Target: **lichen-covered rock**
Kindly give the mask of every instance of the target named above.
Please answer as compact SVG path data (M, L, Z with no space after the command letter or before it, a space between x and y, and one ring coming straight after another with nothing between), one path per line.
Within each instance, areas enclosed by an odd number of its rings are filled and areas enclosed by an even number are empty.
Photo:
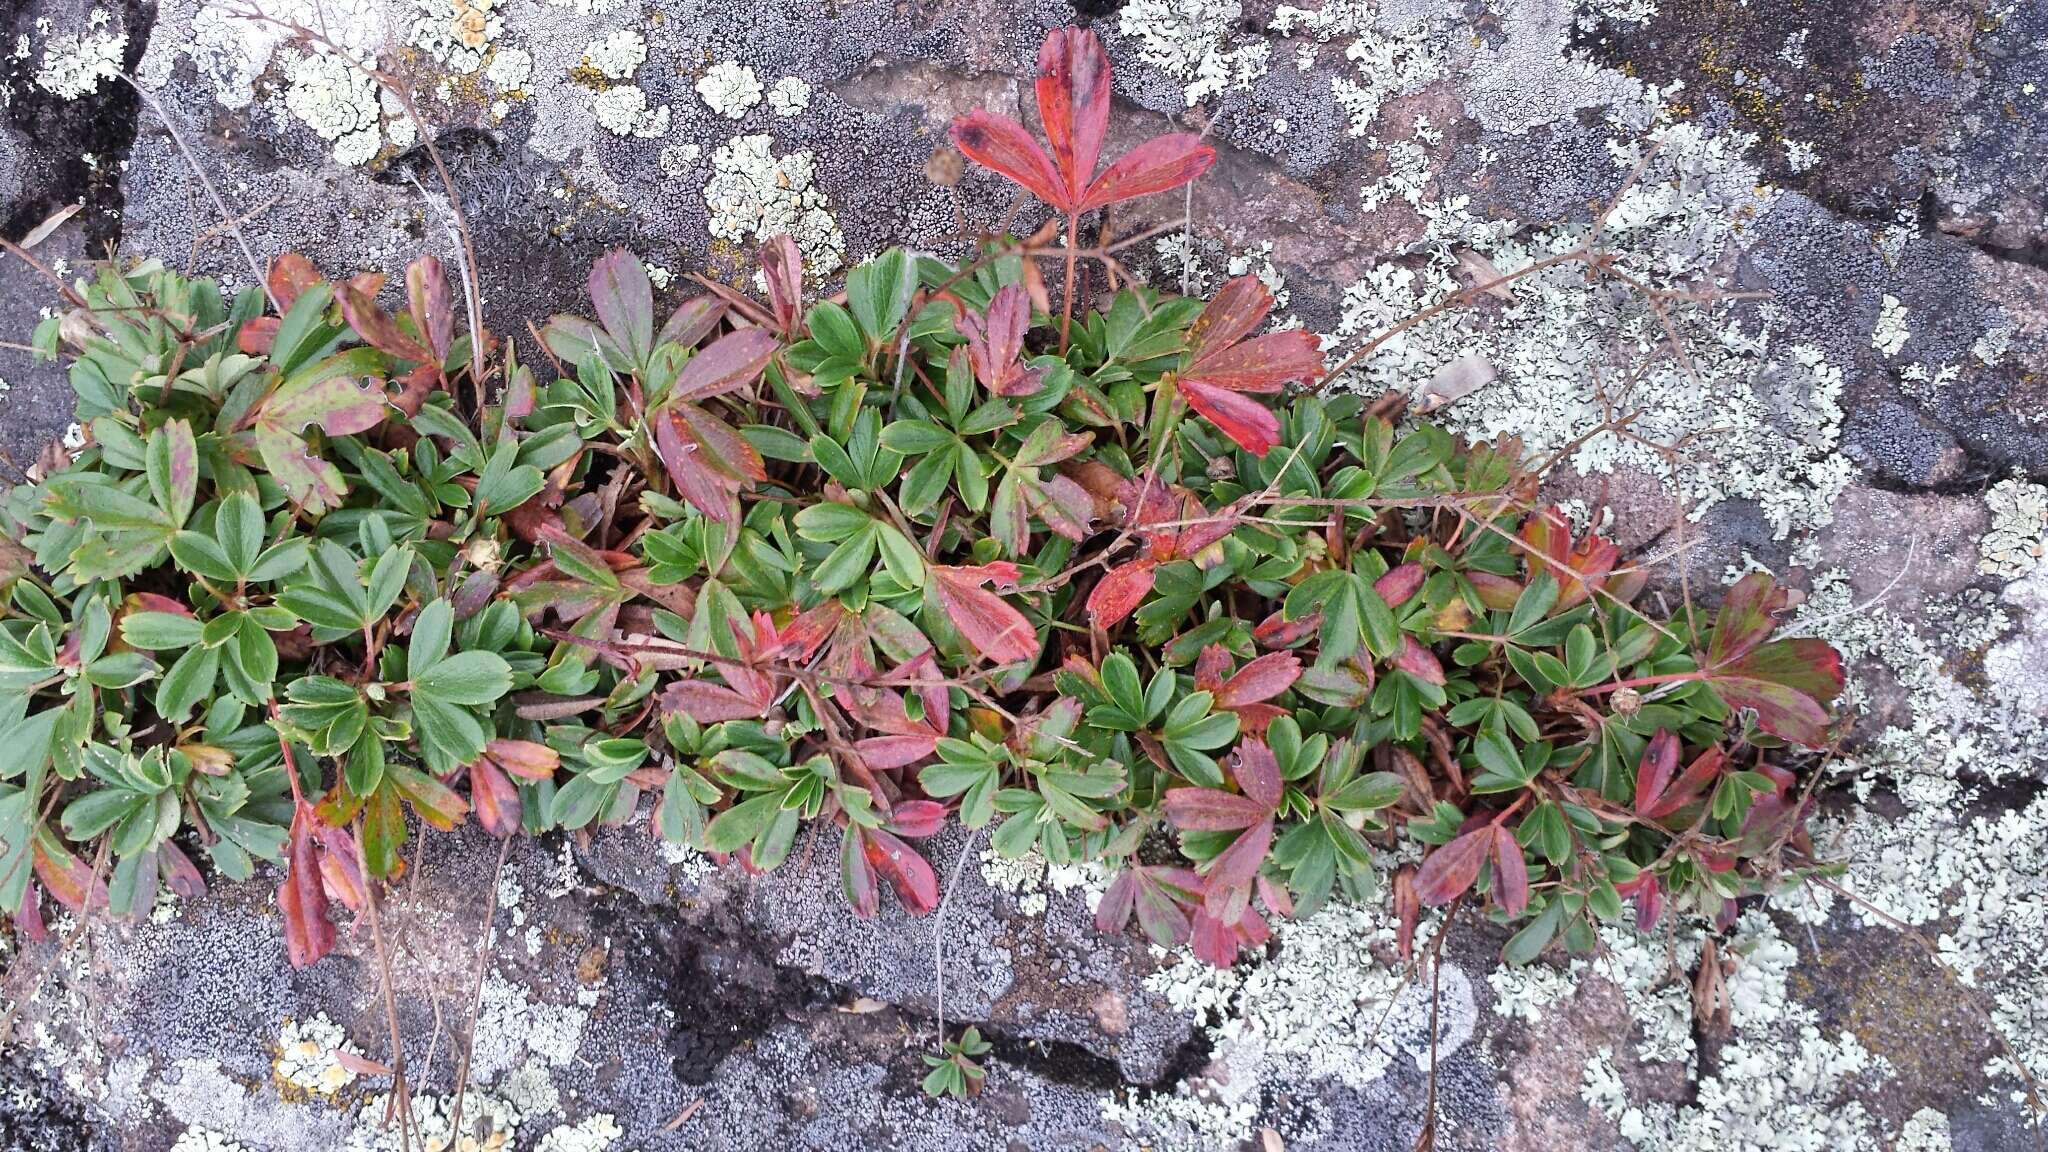
M1806 589L1799 629L1841 646L1856 671L1850 736L1828 772L1816 852L1849 863L1841 888L1797 887L1708 951L1694 925L1662 940L1614 933L1594 959L1505 971L1490 932L1460 923L1436 983L1436 1148L1978 1150L2022 1146L2029 1105L2012 1061L2047 1079L2048 889L2048 561L2048 191L2048 9L1980 0L1861 0L1832 6L1628 0L1381 0L723 4L683 0L274 0L253 21L231 0L29 0L0 27L0 233L17 240L68 204L81 210L32 252L59 277L114 246L251 284L237 232L259 260L302 249L332 273L456 255L459 207L492 330L525 341L526 322L578 307L591 258L629 244L680 294L691 271L751 287L751 247L777 230L797 237L814 291L892 243L957 255L978 230L1045 219L986 171L939 183L949 119L977 106L1033 120L1029 62L1046 27L1092 19L1116 62L1115 148L1174 126L1207 133L1219 161L1188 193L1120 208L1109 230L1128 271L1191 292L1250 271L1338 358L1379 340L1336 384L1417 392L1448 365L1480 363L1488 380L1438 414L1458 430L1560 455L1547 495L1623 544L1674 607L1761 564ZM1427 1119L1430 1000L1391 949L1386 906L1348 907L1282 930L1271 954L1224 975L1092 931L1089 876L988 862L957 835L930 848L953 893L944 917L854 919L839 902L829 843L757 878L621 831L515 847L477 974L496 849L476 834L435 840L382 919L421 1130L446 1132L472 1004L479 1020L462 1127L483 1148L1413 1148ZM76 952L27 946L4 987L25 1045L0 1072L0 1146L208 1151L399 1146L377 1123L391 1043L367 924L315 970L288 970L266 881L127 927L93 926ZM71 424L64 374L0 347L0 469L30 468ZM916 1087L940 1012L977 1025L996 1040L987 1091L971 1103L926 1103ZM56 302L40 271L0 258L0 338L19 343ZM118 74L131 73L180 130L188 156ZM420 120L354 65L371 64L404 84ZM192 169L195 162L229 203L223 221Z

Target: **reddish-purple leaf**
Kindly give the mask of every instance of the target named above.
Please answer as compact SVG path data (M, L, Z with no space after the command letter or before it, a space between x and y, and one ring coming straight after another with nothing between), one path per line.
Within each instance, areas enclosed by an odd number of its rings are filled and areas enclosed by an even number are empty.
M320 865L315 852L312 828L315 818L310 807L301 802L296 807L289 838L285 880L278 889L278 899L284 925L288 961L293 968L304 968L324 957L335 946L336 934L329 916L327 899L320 880Z
M1634 807L1637 815L1647 817L1658 805L1677 768L1680 746L1677 736L1667 729L1659 728L1652 737L1637 767L1636 773Z
M1766 572L1750 572L1725 594L1717 616L1707 655L1707 665L1712 668L1739 659L1760 645L1776 626L1776 614L1784 609L1789 596Z
M1256 626L1253 633L1254 641L1262 647L1283 649L1298 646L1316 634L1320 628L1321 620L1320 613L1311 613L1297 620L1287 620L1282 612L1275 611Z
M539 781L551 779L559 767L560 757L558 752L544 744L528 741L499 738L490 740L485 746L485 754L503 770L526 780Z
M728 307L725 301L712 296L698 296L685 301L677 307L656 338L656 345L674 343L684 347L693 347L712 331L724 317Z
M962 310L955 319L956 330L965 338L969 361L976 378L992 393L999 396L1020 396L1039 392L1042 374L1019 363L1018 359L1030 321L1031 307L1025 290L1020 285L1008 285L995 292L984 314Z
M1660 918L1663 906L1663 895L1661 887L1654 874L1644 870L1634 879L1614 886L1618 894L1633 897L1636 911L1635 921L1639 931L1647 933L1654 929Z
M1215 160L1215 151L1196 134L1182 133L1157 137L1137 146L1116 161L1089 185L1078 209L1083 212L1116 203L1178 188L1194 180L1211 167Z
M1815 638L1798 638L1761 645L1742 657L1720 669L1720 674L1771 681L1811 697L1823 704L1833 701L1840 693L1844 684L1840 653L1827 641Z
M916 851L892 834L880 829L866 829L863 833L866 840L865 856L878 873L888 880L902 903L911 912L921 914L930 912L937 906L939 895L937 880L932 868Z
M416 328L433 355L423 358L438 366L446 359L453 342L454 314L450 285L438 256L429 254L413 262L405 271L409 306Z
M1236 392L1183 377L1177 383L1180 393L1194 410L1247 452L1262 457L1279 442L1279 422L1271 411L1258 402Z
M480 825L490 835L501 838L511 835L519 829L523 807L519 790L505 774L487 758L480 758L468 766L470 785L470 800Z
M1428 683L1440 686L1446 683L1446 676L1439 660L1433 653L1410 636L1403 634L1402 639L1403 647L1393 661L1394 667Z
M1092 589L1086 604L1091 623L1095 628L1106 629L1113 626L1131 614L1151 590L1154 583L1154 564L1148 559L1140 558L1126 563L1105 573Z
M370 346L393 357L411 361L434 361L433 353L403 331L392 317L380 310L372 299L351 284L339 285L337 294L346 323Z
M1715 691L1729 707L1755 710L1758 726L1765 731L1791 742L1810 747L1821 747L1827 743L1828 712L1811 697L1775 681L1718 675L1708 681Z
M623 249L613 249L601 256L594 265L588 280L588 289L605 330L637 369L645 366L652 350L654 330L652 288L645 266L637 256Z
M1278 696L1294 684L1301 674L1301 661L1294 654L1287 652L1272 652L1252 660L1214 690L1214 703L1218 708L1235 709Z
M946 805L930 800L897 801L892 808L885 826L887 830L899 836L920 839L935 835L943 826L948 810Z
M1161 805L1167 817L1176 827L1191 831L1221 831L1248 828L1269 816L1274 807L1247 796L1201 787L1181 787L1167 790L1161 799Z
M873 867L868 859L863 831L859 825L847 824L842 837L842 884L845 897L857 917L872 918L879 911L879 888Z
M1511 917L1519 916L1526 909L1529 897L1529 878L1522 850L1510 830L1495 824L1492 828L1494 868L1493 894L1502 909Z
M1640 802L1641 793L1640 774L1638 788L1638 813L1648 819L1657 820L1671 816L1700 797L1708 786L1719 777L1725 758L1720 748L1716 745L1701 752L1670 786L1645 809Z
M954 144L967 157L1007 177L1047 204L1064 212L1078 209L1079 199L1066 191L1052 161L1022 125L1013 120L980 109L954 119L950 132Z
M1397 566L1380 577L1373 585L1374 590L1391 607L1398 607L1412 597L1421 587L1425 580L1425 572L1422 564L1411 562Z
M1215 915L1242 915L1251 885L1265 862L1275 832L1276 820L1269 815L1243 832L1225 849L1209 862L1207 876L1208 885L1205 891L1205 908Z
M1080 203L1097 166L1109 118L1111 91L1110 65L1097 36L1090 29L1070 27L1050 29L1039 53L1036 82L1037 101L1054 162L1071 203Z
M728 687L700 680L676 681L664 689L661 698L664 713L680 712L701 723L715 723L732 720L759 718L766 713L769 704L751 699Z
M1416 876L1416 891L1422 902L1435 906L1449 903L1471 888L1491 850L1493 828L1482 824L1433 851L1424 859Z
M787 339L795 333L801 311L801 282L803 266L800 250L792 237L786 233L781 233L763 242L759 256L769 297L771 311L778 333Z
M935 750L937 733L929 735L890 735L864 738L855 742L854 747L864 764L873 771L884 771L908 766L931 755Z
M1245 796L1260 804L1269 811L1277 810L1282 800L1284 785L1277 759L1268 745L1261 741L1246 739L1237 744L1232 762L1232 774Z
M1636 816L1649 816L1671 781L1671 775L1677 772L1677 738L1666 728L1659 728L1636 765Z
M998 664L1012 664L1037 658L1041 646L1035 631L1023 613L983 586L991 582L1014 585L1019 576L1015 565L1006 561L987 565L960 567L936 565L929 566L933 589L943 610L962 635L982 656Z
M183 900L198 900L207 894L207 886L199 869L174 841L166 840L157 848L163 867L163 874L167 885L173 893Z
M670 393L674 399L697 402L748 387L763 373L778 347L775 337L763 329L748 328L726 334L692 356L684 365Z

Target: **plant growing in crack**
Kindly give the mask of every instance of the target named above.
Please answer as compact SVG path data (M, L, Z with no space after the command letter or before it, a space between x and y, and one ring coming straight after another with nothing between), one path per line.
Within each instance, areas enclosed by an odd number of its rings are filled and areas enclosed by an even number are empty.
M720 284L660 319L643 263L623 250L601 257L587 282L596 319L558 315L540 332L539 365L480 329L458 338L448 280L431 257L406 270L404 310L382 312L375 275L336 284L294 256L235 298L153 263L104 265L34 337L44 354L69 356L90 443L75 461L7 494L0 547L0 908L36 926L44 893L74 910L145 915L160 888L197 894L196 853L233 878L277 860L289 959L311 965L336 946L334 903L376 920L380 887L403 874L411 830L477 822L505 838L629 823L760 872L785 864L805 837L838 837L842 887L858 915L878 915L884 886L912 913L944 904L935 871L913 845L957 821L1004 853L1113 869L1097 922L1226 965L1268 940L1270 921L1368 892L1391 870L1401 890L1517 925L1508 958L1593 947L1598 922L1679 912L1725 923L1776 876L1807 807L1785 750L1825 744L1842 669L1826 644L1771 638L1787 600L1764 576L1745 579L1704 626L1637 607L1647 574L1537 500L1540 477L1513 440L1476 445L1348 395L1313 392L1321 357L1306 333L1261 333L1273 301L1249 275L1198 301L1129 284L1075 316L1076 217L1092 208L1186 183L1211 159L1192 137L1163 137L1094 175L1108 112L1108 66L1091 34L1061 29L1041 53L1039 91L1052 157L1012 123L977 113L955 127L962 146L1066 214L1066 247L994 236L961 263L892 249L850 271L843 299L804 299L800 260L787 237L763 246L766 304ZM936 1092L971 1093L985 1046L973 1029L932 1061ZM1057 323L1034 265L1048 257L1068 267Z
M957 1099L964 1099L979 1093L985 1078L985 1071L976 1058L986 1055L992 1048L992 1044L982 1038L978 1028L969 1025L958 1039L945 1042L942 1055L923 1055L922 1060L931 1069L922 1082L923 1091L930 1097L952 1096Z

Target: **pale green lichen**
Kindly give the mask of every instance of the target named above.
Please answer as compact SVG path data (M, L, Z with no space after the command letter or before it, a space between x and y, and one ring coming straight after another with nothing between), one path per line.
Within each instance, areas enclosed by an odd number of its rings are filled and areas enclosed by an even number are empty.
M2016 579L2030 573L2048 553L2048 488L2015 475L1996 484L1986 493L1985 501L1991 515L1991 527L1980 542L1980 571L2006 579Z
M816 184L816 158L809 150L793 150L778 158L772 154L773 138L765 133L735 137L713 151L713 173L704 188L704 197L711 214L709 230L713 237L733 241L760 240L783 232L793 237L804 256L805 267L812 275L827 276L839 267L845 256L845 239L829 210L830 200Z
M1267 70L1271 47L1262 39L1246 37L1241 34L1244 11L1238 0L1130 0L1118 10L1118 32L1133 44L1139 59L1184 83L1184 100L1189 107L1232 88L1247 89Z
M275 1073L281 1081L305 1092L330 1098L354 1081L357 1074L343 1062L343 1054L360 1056L361 1052L347 1038L344 1030L321 1012L306 1020L287 1019L282 1030L278 1053L273 1063Z
M374 158L381 147L382 106L377 82L355 63L336 53L320 51L298 56L285 68L289 83L284 103L290 112L331 145L336 162L346 165L361 165Z
M113 33L100 27L82 33L52 38L45 45L40 66L35 76L37 86L62 99L75 99L88 95L119 74L128 41L127 32ZM95 15L102 24L106 18L104 10L95 10Z
M724 61L713 65L695 82L695 89L706 106L715 114L734 120L740 119L763 98L763 87L753 70L733 61Z
M1895 357L1912 336L1906 320L1909 311L1899 298L1888 293L1881 296L1879 315L1872 334L1872 345L1887 358Z
M444 65L460 73L472 73L482 66L503 26L503 18L494 0L413 0L417 12L413 23L410 42Z

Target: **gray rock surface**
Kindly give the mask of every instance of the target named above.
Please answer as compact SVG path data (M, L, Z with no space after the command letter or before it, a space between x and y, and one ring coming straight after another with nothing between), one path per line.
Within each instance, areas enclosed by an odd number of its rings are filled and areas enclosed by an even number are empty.
M1832 844L1864 906L1815 890L1756 916L1703 984L1698 943L1615 941L1577 971L1493 972L1499 935L1470 929L1452 940L1436 1090L1438 1149L2002 1149L2026 1146L2013 1058L2048 1078L2040 1004L2048 1001L2048 808L2048 575L1998 576L1980 563L1980 541L2001 526L1991 486L2048 482L2048 5L1967 0L1754 4L1698 0L1384 0L1023 3L496 0L484 56L450 48L455 0L258 0L269 15L318 27L410 84L474 235L488 324L502 334L579 303L590 259L623 243L666 271L741 280L761 228L797 227L818 280L897 242L953 254L1017 205L988 172L938 186L925 173L950 116L977 106L1031 116L1028 63L1048 25L1089 18L1115 57L1118 113L1109 151L1176 124L1209 132L1220 162L1187 196L1140 203L1114 220L1121 237L1186 218L1189 233L1130 249L1130 265L1166 285L1252 269L1285 286L1285 310L1344 350L1475 275L1459 256L1581 240L1596 219L1624 266L1712 298L1671 303L1695 363L1661 351L1662 323L1635 292L1565 269L1415 330L1346 381L1369 390L1417 386L1447 359L1477 348L1503 377L1446 413L1472 433L1514 432L1544 452L1601 423L1593 392L1641 373L1615 400L1681 453L1676 471L1607 437L1556 473L1552 488L1648 562L1669 601L1761 563L1812 589L1805 626L1844 645L1858 673L1857 732L1831 786ZM1368 909L1349 953L1311 925L1212 989L1133 942L1095 936L1082 890L1047 893L1037 914L968 859L944 920L847 914L823 846L765 879L664 856L634 829L515 848L485 955L470 1116L516 1121L516 1149L1414 1149L1429 1097L1426 999L1399 987ZM449 199L404 113L374 97L332 138L313 122L353 97L307 81L306 53L219 0L27 0L0 22L0 234L16 240L67 203L84 207L33 254L68 275L111 248L249 282L236 230L261 259L300 249L335 274L456 252ZM50 943L8 952L7 1003L26 1000L0 1074L0 1148L204 1151L398 1147L375 1129L385 1080L365 1065L331 1096L293 1082L286 1028L321 1018L370 1062L391 1059L368 925L310 972L287 969L268 883L248 883L135 927L92 926L69 953ZM437 841L385 913L398 1024L417 1092L452 1093L475 990L496 849L470 833ZM64 374L0 346L0 462L12 479L65 431L71 402ZM970 1103L927 1103L916 1088L937 1021L936 934L949 1024L976 1022L996 1043L986 1092ZM1259 982L1327 952L1336 1007L1389 1023L1345 1032L1291 1013L1315 991ZM0 340L22 342L54 296L35 269L0 259ZM102 73L71 93L65 66L95 38L160 102L192 150L191 162L127 85ZM598 122L604 90L634 85L667 120L623 136ZM583 66L584 46L628 30L646 45L628 81ZM708 103L698 84L727 61L785 97ZM1943 969L1888 917L1971 943ZM1625 210L1603 217L1649 139L1662 141ZM1316 1037L1322 1060L1280 1053L1292 1033ZM193 162L222 190L235 222L213 209ZM956 838L931 847L942 876L964 850Z

